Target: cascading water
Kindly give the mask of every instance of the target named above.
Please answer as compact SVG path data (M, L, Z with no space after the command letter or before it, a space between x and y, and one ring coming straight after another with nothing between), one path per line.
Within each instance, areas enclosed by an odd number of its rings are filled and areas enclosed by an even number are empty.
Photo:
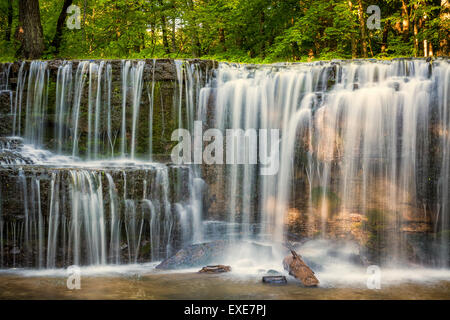
M10 112L13 113L13 93L11 89L10 90L9 76L12 64L8 63L4 64L0 72L0 95L4 95L8 96L9 100L9 102Z
M105 61L62 62L57 69L54 86L50 75L54 67L45 62L34 61L28 64L24 61L19 67L14 105L12 138L1 138L0 145L3 154L0 162L10 170L9 184L22 198L15 211L0 215L1 242L1 267L22 267L53 268L71 265L102 265L156 261L170 256L178 247L201 240L201 210L203 182L196 171L188 166L152 162L154 154L139 144L147 140L151 149L154 132L153 111L166 97L155 77L157 59L147 63L140 61L123 61L118 71L115 64ZM178 99L185 82L192 89L195 84L190 64L182 62L179 66L183 69L173 91ZM16 197L6 191L1 202L6 203ZM186 105L193 111L195 97L191 93ZM145 77L144 69L150 63L151 77ZM173 99L174 106L181 106L185 99L180 100ZM147 124L141 119L147 107L148 113ZM187 111L186 120L192 114Z
M44 121L47 110L48 96L48 87L49 75L47 67L47 62L33 61L30 65L28 80L26 105L25 116L25 132L24 136L27 142L38 146L42 145L45 132L45 125Z
M282 140L280 148L280 168L277 176L261 176L248 165L230 165L223 169L220 188L226 191L228 219L233 230L235 223L239 223L239 234L244 238L266 238L268 234L274 243L283 243L293 218L302 222L300 233L307 238L320 235L324 238L347 237L338 234L335 225L341 226L343 221L354 221L344 233L366 232L365 244L370 248L376 247L377 254L368 255L375 261L404 262L411 254L409 235L419 230L431 233L441 230L438 241L432 243L440 248L428 259L437 266L448 266L448 196L448 114L449 64L444 60L430 64L422 60L399 60L391 62L329 63L263 66L259 67L221 64L217 72L215 116L214 126L221 128L262 129L280 128ZM263 225L259 231L249 232L248 222Z
M14 93L12 135L0 147L16 155L15 161L0 159L8 178L1 184L0 241L1 267L28 266L42 268L54 268L72 264L91 265L137 263L164 259L183 246L213 239L227 239L237 244L228 257L231 261L272 260L280 264L284 240L320 239L321 246L329 240L350 239L360 245L359 254L372 263L402 263L406 260L443 267L449 267L449 235L450 168L449 63L443 59L429 63L423 60L366 61L258 66L220 64L210 78L211 70L195 62L175 61L163 68L156 59L143 61L96 61L64 62L58 66L55 79L50 63L36 61L15 66L15 88L1 75L0 84ZM197 121L202 121L203 128L232 129L280 129L280 165L276 175L260 175L261 164L249 163L211 166L198 163L176 165L153 162L160 156L169 154L173 144L168 137L171 129L184 128L195 133ZM260 136L249 133L247 140L261 148ZM165 68L172 70L175 77L162 81ZM266 253L265 246L270 246L276 257ZM20 203L14 202L14 193L20 196ZM17 203L17 212L10 209ZM208 191L208 201L202 201Z

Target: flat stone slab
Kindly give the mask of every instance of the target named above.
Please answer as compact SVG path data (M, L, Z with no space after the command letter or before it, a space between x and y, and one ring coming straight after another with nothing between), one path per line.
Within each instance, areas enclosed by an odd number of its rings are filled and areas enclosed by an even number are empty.
M214 266L207 266L202 268L199 272L200 273L220 273L229 272L231 271L231 267L230 266L220 265L216 265Z
M262 278L262 282L265 284L272 284L283 285L287 284L287 280L285 276L265 276Z

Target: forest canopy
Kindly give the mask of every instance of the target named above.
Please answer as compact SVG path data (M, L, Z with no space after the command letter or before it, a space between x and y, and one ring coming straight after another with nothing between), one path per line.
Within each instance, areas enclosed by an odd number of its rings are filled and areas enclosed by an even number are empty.
M0 0L0 60L70 58L191 58L198 57L241 62L306 61L316 59L351 58L377 58L407 56L447 56L450 25L450 4L448 0L286 0L280 1L266 0ZM375 7L379 9L379 23L375 29L371 24L377 19ZM68 20L79 23L78 27L68 27Z

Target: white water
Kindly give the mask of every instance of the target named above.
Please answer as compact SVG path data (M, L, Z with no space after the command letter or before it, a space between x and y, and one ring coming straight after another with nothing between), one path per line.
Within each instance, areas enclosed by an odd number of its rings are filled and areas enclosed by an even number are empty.
M221 64L214 79L202 86L203 71L195 64L176 60L177 86L172 100L177 125L193 131L195 119L210 125L208 115L213 112L216 128L281 129L280 170L277 176L259 176L258 166L248 164L223 167L224 183L222 189L227 199L226 220L214 236L232 239L237 245L223 256L238 274L255 274L260 268L281 270L282 244L286 237L286 217L294 208L304 216L307 224L316 227L322 238L326 238L330 219L328 194L336 194L339 199L337 215L357 214L365 217L374 209L389 213L384 219L392 232L382 237L388 242L387 251L393 262L403 261L407 250L405 238L394 236L401 234L411 213L433 223L433 233L448 229L449 218L450 139L448 133L450 125L448 94L450 66L444 61L435 62L430 77L428 64L420 60L387 62L278 65L257 67ZM6 223L1 219L1 230L11 244L37 242L35 267L54 269L61 251L65 264L101 265L99 272L108 264L129 263L132 270L137 262L159 260L172 253L175 245L172 237L179 227L182 245L211 240L207 232L208 214L203 208L202 195L207 186L201 178L201 167L193 164L187 171L152 162L153 125L155 90L155 60L148 81L144 81L145 62L123 61L120 72L121 103L119 124L111 100L113 75L109 62L80 62L72 80L71 63L65 63L58 69L56 93L55 130L47 133L43 121L48 92L48 70L45 62L33 62L28 70L20 67L14 109L14 135L25 139L21 154L39 165L69 169L70 180L62 182L61 172L54 171L51 176L49 212L42 213L41 204L27 210L25 222ZM299 248L304 258L317 259L322 269L317 274L322 283L357 282L366 277L365 270L348 263L347 257L333 262L326 253L329 243L319 241L317 246ZM144 153L138 151L139 117L144 114L142 94L148 96L149 119L148 146ZM441 236L435 265L445 267L449 253L448 236ZM439 130L439 160L430 166L431 127ZM135 181L130 180L129 169L143 170L145 177L139 196L133 193ZM251 240L272 246L273 257L257 253L245 244ZM298 209L294 203L299 194L296 176L302 173L306 205ZM434 191L426 184L431 168L438 168L439 183ZM433 272L418 271L424 279L449 277L446 270ZM420 195L429 192L437 192L436 209L424 202ZM406 279L412 274L387 269L387 279ZM52 151L42 149L43 137L53 133L54 145ZM35 198L42 194L41 181L37 179L30 185ZM181 175L174 183L168 170L179 170ZM329 72L336 72L336 82L328 83ZM25 201L29 186L21 177ZM179 200L171 201L172 189L178 190ZM80 126L87 126L87 134L82 137ZM62 184L68 184L69 194L62 192ZM152 249L149 253L143 247L149 244ZM28 88L26 97L21 96L24 88ZM65 217L67 204L70 218ZM49 221L42 221L42 216L48 216ZM215 100L212 112L210 100ZM125 252L126 259L118 252Z
M7 166L33 164L24 171L19 167L19 182L25 209L25 221L6 222L1 219L1 255L2 267L6 258L12 258L11 267L16 266L15 251L26 252L26 264L41 268L55 268L58 264L97 265L131 263L158 260L172 254L175 246L201 241L202 224L201 211L204 182L198 176L198 169L191 169L185 166L170 167L152 160L151 142L147 160L137 155L138 125L141 113L143 89L147 89L150 104L149 131L151 140L155 86L154 75L156 60L153 61L152 85L144 85L144 61L123 61L121 71L122 117L121 130L117 131L111 99L112 93L112 68L109 62L82 61L78 64L72 78L73 66L72 62L65 62L58 68L55 95L55 128L50 132L45 125L49 70L46 62L33 61L27 70L25 62L21 65L18 75L18 83L14 113L13 136L2 142L2 150L20 155L24 159L16 163L4 162ZM184 94L184 82L188 83L189 90L197 86L198 76L193 77L190 71L199 73L180 60L180 87L175 95ZM41 178L33 172L35 166L41 170L47 167L49 178L45 194L40 195ZM186 102L188 113L194 112L194 93ZM43 148L44 137L51 135L52 144L49 149ZM138 169L143 186L135 186L135 173ZM176 240L180 235L176 228L179 221L184 232L181 240ZM14 246L10 253L4 253L4 247ZM181 107L185 100L174 101L175 105ZM49 201L48 207L41 203L41 197ZM26 98L22 101L23 91L27 88ZM177 211L184 212L182 219L177 215ZM118 185L122 191L118 193Z
M325 236L331 217L328 198L331 193L340 199L336 212L341 218L353 212L365 216L372 210L383 212L385 221L393 232L386 236L390 261L405 260L407 243L400 236L413 215L422 217L427 224L437 221L439 231L448 228L448 140L448 79L449 65L445 60L433 64L433 73L429 75L429 64L421 60L400 60L389 62L370 62L335 65L328 63L252 67L221 64L217 74L215 117L215 125L224 128L280 128L282 136L280 172L274 177L260 177L256 184L257 173L249 170L249 166L228 166L223 173L226 177L223 187L229 200L228 215L230 224L237 222L242 223L240 233L244 239L254 236L246 227L253 215L253 222L264 222L258 237L270 236L275 243L281 243L285 237L285 218L294 207L292 203L299 194L292 183L294 175L303 170L310 201L318 194L319 204L317 209L311 203L305 208L298 209L312 227L318 220L322 226L318 230ZM423 194L437 191L427 186L430 168L440 168L439 203L424 203ZM431 127L436 126L442 129L440 148L441 160L430 165ZM440 262L444 267L448 262L448 239L443 235ZM327 81L329 72L336 72L336 80L331 88ZM440 209L439 217L431 217L429 212L435 210L434 205ZM439 118L432 118L438 106ZM252 197L256 193L260 196L258 202Z

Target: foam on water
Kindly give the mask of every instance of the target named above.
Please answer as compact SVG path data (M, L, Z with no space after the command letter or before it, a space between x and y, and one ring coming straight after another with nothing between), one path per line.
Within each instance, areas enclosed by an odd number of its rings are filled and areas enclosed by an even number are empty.
M312 245L311 243L303 247L302 256L305 261L309 261L313 267L316 276L319 280L321 288L344 288L349 287L366 289L369 276L367 268L353 264L339 257L332 258L324 254L325 250L320 250L318 246L324 244L318 241ZM390 268L381 267L380 282L381 289L389 286L410 283L429 285L443 281L450 281L450 269L435 269L419 267L406 267ZM157 274L163 277L176 273L195 273L201 268L191 268L172 270L164 270L154 269L160 262L114 265L96 265L80 267L80 277L118 277L143 276L151 274ZM282 269L282 264L273 260L269 261L262 258L256 261L250 256L246 259L238 253L238 256L233 259L232 272L221 275L231 280L258 280L270 270L274 270L287 277L289 282L298 283L294 278L290 277L286 271ZM0 275L14 275L26 277L61 278L68 277L69 273L66 268L52 269L34 269L13 268L0 270ZM223 262L231 262L228 258ZM240 253L246 253L245 249Z

